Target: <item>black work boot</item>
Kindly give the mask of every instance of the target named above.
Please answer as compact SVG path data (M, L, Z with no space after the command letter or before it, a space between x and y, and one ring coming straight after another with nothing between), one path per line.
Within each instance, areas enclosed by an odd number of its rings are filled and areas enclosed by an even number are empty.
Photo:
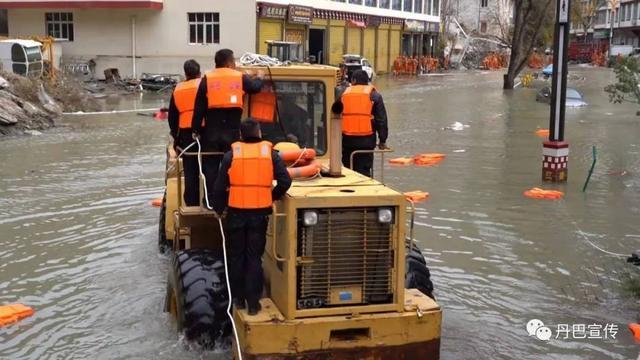
M236 310L240 310L245 309L245 301L242 299L237 298L233 299L233 305Z
M261 306L259 301L255 301L257 302L249 302L248 305L248 314L252 316L257 315L260 310L261 310Z

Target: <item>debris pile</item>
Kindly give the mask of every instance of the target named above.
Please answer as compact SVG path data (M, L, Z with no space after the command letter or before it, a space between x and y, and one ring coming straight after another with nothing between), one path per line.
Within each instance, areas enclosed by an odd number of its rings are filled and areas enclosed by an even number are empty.
M73 80L62 77L50 82L23 77L12 73L0 72L0 126L0 135L34 134L41 130L53 127L56 119L64 112L79 111L91 111L98 110L100 106L83 88L81 84Z

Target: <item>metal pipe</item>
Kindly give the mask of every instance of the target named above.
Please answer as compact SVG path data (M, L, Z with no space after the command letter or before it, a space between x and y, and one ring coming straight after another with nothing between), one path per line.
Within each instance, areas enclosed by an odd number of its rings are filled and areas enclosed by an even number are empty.
M137 78L136 49L136 17L132 15L131 20L131 42L132 50L131 48L132 58L132 78L136 79Z
M342 117L339 115L332 112L331 118L330 131L330 169L329 167L330 176L334 177L338 177L342 176Z

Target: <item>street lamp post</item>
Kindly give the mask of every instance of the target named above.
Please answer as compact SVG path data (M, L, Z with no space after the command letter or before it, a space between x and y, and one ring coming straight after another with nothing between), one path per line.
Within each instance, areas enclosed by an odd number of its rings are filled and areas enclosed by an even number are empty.
M568 47L570 27L570 0L557 0L556 22L555 31L552 91L550 118L550 132L549 139L543 143L543 161L542 176L544 181L553 182L566 182L568 175L568 165L569 145L564 139L566 94L568 71Z

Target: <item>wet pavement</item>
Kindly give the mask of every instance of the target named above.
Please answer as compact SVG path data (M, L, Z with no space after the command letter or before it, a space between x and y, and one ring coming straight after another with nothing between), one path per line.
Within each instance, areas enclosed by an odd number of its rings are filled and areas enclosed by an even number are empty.
M640 247L640 121L632 104L610 105L602 88L614 79L611 71L576 67L572 72L587 79L574 82L591 106L568 110L566 133L571 146L569 183L554 188L567 192L564 201L530 200L522 192L541 183L541 139L535 135L536 129L548 127L548 105L536 103L534 88L503 93L500 73L474 73L414 79L380 79L377 85L384 95L390 118L390 144L398 156L432 152L447 153L446 161L435 167L386 168L386 183L402 191L423 190L432 193L429 201L419 206L415 235L429 262L438 300L444 309L442 359L636 359L640 348L631 338L625 324L639 319L638 302L629 299L621 288L624 279L632 270L620 259L595 249L587 240L608 251L625 254ZM179 341L168 314L162 313L168 258L156 254L157 212L148 202L162 193L166 123L133 114L67 117L61 127L39 136L3 139L0 145L0 304L19 302L36 308L35 316L0 331L0 359L200 359L226 359L222 352L203 353ZM617 324L617 334L607 330L608 339L564 339L564 332L555 340L556 330L563 325L603 326ZM536 317L554 331L554 339L544 342L527 335L526 323ZM148 108L161 105L159 98L128 98L111 106ZM591 146L597 146L599 161L586 194L580 192L591 162ZM457 121L468 126L459 131L443 129Z

